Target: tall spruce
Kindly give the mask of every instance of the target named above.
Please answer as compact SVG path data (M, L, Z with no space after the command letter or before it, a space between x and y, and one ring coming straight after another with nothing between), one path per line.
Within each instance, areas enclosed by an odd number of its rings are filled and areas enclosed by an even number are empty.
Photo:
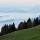
M27 20L27 27L30 28L32 27L32 22L30 18Z
M9 31L12 32L16 30L14 22L11 26L11 24L9 25L10 29Z
M23 22L20 22L18 26L18 30L24 29L23 28Z

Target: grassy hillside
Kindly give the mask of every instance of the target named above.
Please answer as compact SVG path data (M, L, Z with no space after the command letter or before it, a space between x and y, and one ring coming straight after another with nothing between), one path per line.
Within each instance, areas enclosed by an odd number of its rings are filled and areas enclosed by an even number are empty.
M40 26L36 26L38 27L33 28L20 30L15 32L10 33L6 35L0 36L0 40L40 40Z

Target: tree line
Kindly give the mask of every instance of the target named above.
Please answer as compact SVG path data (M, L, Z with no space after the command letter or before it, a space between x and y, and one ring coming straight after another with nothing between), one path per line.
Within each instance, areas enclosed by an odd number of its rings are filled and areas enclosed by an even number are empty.
M12 23L14 24L8 24L10 25L5 24L1 29L0 36L4 35L8 33L18 31L16 30L26 29L34 27L38 25L40 25L40 18L39 20L38 17L34 18L33 22L30 18L27 20L27 23L26 21L22 22L19 23L18 28L19 29L16 28L14 22Z

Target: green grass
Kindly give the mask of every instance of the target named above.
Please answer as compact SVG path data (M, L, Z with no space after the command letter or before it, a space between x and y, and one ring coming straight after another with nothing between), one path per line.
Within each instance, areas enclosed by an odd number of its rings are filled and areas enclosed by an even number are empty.
M0 36L0 40L40 40L40 25L38 26L37 26L33 28L25 29L14 32L10 33L6 35Z

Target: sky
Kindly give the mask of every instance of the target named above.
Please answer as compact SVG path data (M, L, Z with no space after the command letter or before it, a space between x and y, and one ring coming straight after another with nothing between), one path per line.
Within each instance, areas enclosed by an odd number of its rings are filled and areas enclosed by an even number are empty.
M0 12L33 12L31 13L36 12L36 13L40 12L40 0L0 0Z
M40 0L0 0L0 21L1 23L4 22L5 20L6 22L12 19L13 20L14 17L16 21L15 22L16 22L16 25L18 23L19 17L20 19L26 19L27 17L33 17L33 16L36 17L36 16L40 15ZM0 27L0 30L1 30L1 27ZM22 13L24 13L23 15ZM16 12L16 15L15 15ZM16 17L18 17L16 18ZM12 13L12 14L11 14ZM20 14L21 13L21 14ZM29 15L29 16L28 15ZM26 18L25 17L26 17ZM17 20L16 19L17 19ZM22 21L22 20L21 20ZM2 26L2 25L1 25Z
M2 3L6 4L4 3L8 4L12 3L19 4L40 4L40 0L0 0L0 4L4 4Z

